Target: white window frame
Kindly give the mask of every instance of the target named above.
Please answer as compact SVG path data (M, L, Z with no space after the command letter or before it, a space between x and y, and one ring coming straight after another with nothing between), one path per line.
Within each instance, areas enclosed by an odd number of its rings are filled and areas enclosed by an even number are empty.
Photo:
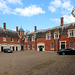
M54 32L54 39L59 39L59 32ZM58 38L56 38L56 34L58 34Z
M32 37L32 42L36 41L35 40L35 37L33 35ZM33 40L33 38L34 38L34 39Z
M26 45L24 45L24 49L26 50Z
M15 41L13 40L15 39L11 38L11 42Z
M3 37L3 41L5 42L6 41L6 37Z
M50 40L50 33L46 33L46 40ZM49 39L48 37L49 35Z
M33 44L32 43L32 50L36 49L35 48L35 44ZM34 48L33 46L34 45Z
M73 37L75 37L75 29L69 29L68 32L68 38ZM70 32L72 35L71 31L72 32L73 30L73 36L70 35Z
M30 45L28 43L28 51L30 49Z
M25 38L25 42L28 42L28 38Z
M74 47L72 48L70 46L71 46L70 43L71 42L75 43L73 42L75 41L71 41L69 42L69 46L70 47L68 48L74 49Z
M20 42L18 38L17 41L18 42Z
M54 46L53 48L50 49L53 50L54 50ZM50 45L53 43L54 45L53 41ZM52 47L52 46L51 45L51 47Z
M61 48L61 42L65 42L65 47L66 49L66 44L67 46L66 41L60 41L60 50Z

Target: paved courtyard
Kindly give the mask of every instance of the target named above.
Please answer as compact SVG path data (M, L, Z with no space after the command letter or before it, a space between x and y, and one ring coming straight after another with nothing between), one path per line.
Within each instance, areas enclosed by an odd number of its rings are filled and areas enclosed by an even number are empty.
M75 55L59 55L55 52L54 51L50 52L45 52L29 51L19 51L21 52L7 53L0 53L0 75L75 75Z

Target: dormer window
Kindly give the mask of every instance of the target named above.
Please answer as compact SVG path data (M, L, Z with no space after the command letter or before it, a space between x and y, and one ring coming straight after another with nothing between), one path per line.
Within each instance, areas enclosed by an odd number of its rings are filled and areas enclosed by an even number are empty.
M35 41L35 37L33 35L32 37L32 41Z
M3 37L3 41L6 41L6 39L7 38Z
M50 33L47 33L46 36L46 40L50 40Z
M55 32L54 35L54 39L59 39L59 32Z
M13 42L13 38L11 38L11 42Z
M70 37L74 37L74 29L68 31L68 36Z

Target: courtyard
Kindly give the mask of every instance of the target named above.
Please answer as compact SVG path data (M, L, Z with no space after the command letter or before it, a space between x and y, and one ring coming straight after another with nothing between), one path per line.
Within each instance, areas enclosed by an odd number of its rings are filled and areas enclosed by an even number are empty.
M2 53L1 51L0 56L0 75L75 75L75 55L58 55L56 52L52 51L48 52L50 51L43 52L31 51L15 51L17 52L9 53Z

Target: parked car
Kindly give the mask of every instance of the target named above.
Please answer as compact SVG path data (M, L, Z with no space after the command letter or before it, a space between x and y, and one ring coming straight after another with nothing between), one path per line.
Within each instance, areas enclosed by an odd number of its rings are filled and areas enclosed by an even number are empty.
M12 53L13 51L9 49L4 49L3 51L6 53Z
M75 50L69 49L71 48L68 48L59 50L58 51L57 53L61 55L72 54L74 55L75 54Z

